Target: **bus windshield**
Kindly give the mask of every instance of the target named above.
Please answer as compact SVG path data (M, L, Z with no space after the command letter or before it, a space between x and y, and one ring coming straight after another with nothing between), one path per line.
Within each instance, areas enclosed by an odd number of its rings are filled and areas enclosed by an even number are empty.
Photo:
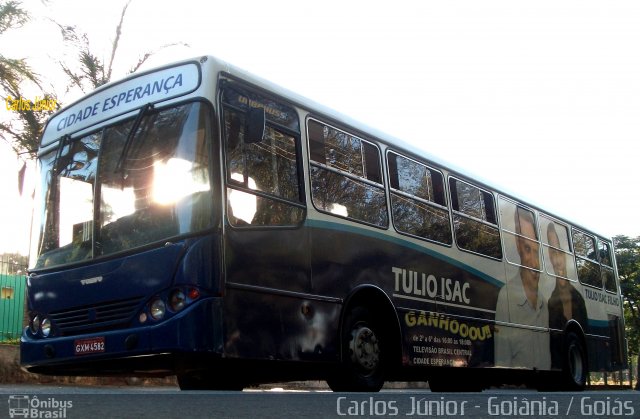
M205 106L197 102L155 111L142 110L138 123L130 119L78 138L62 138L57 148L41 157L42 190L39 195L41 209L36 216L40 218L40 229L36 233L38 248L35 268L45 268L97 258L205 229L211 225L212 203L209 171L209 132Z

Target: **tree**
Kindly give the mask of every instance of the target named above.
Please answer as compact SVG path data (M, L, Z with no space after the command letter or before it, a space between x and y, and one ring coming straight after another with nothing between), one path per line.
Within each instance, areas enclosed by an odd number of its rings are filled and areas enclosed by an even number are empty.
M18 106L12 111L10 120L0 122L0 138L9 143L17 154L29 154L31 158L35 157L39 141L47 119L61 106L55 93L45 91L39 75L28 65L25 59L6 57L0 53L0 94L3 100L15 103L26 96L22 94L29 85L37 87L43 93L40 99L49 103L55 103L54 109L37 109L32 101L30 108ZM72 88L79 88L83 93L87 93L110 81L113 73L113 67L122 35L126 13L131 1L127 1L122 10L108 57L108 62L97 57L103 54L93 52L88 36L74 25L65 25L53 22L60 29L63 40L77 49L77 62L59 61L59 65L70 80L67 92ZM31 16L21 7L21 2L14 0L6 1L0 0L0 35L8 30L15 30L25 25ZM129 69L128 73L136 71L154 54L161 49L175 45L188 45L179 42L161 46L155 50L144 52L133 66Z
M0 255L0 275L25 275L28 262L28 257L17 253L4 253Z
M640 349L640 237L632 238L622 235L614 236L614 244L616 251L616 258L621 290L623 296L626 331L629 344L629 350L631 354L637 355Z
M116 26L115 37L112 44L109 62L105 65L104 61L100 60L97 55L92 52L89 39L86 33L80 32L77 26L64 25L56 23L60 29L64 41L70 43L76 47L78 51L78 56L79 70L73 70L69 64L61 61L59 63L64 72L69 78L71 83L68 88L75 87L79 88L83 93L87 93L87 88L93 90L105 84L111 80L113 65L122 33L122 29L127 9L130 4L130 0L123 7L118 25ZM131 71L135 71L136 67Z
M111 81L113 72L113 68L121 38L126 13L131 1L131 0L124 5L120 15L120 19L116 27L114 39L112 43L108 62L101 60L92 50L89 38L87 34L79 30L77 26L73 26L56 23L60 30L64 41L70 43L76 47L78 52L78 60L79 68L74 70L69 64L61 61L59 63L65 74L69 77L70 83L67 89L68 90L74 87L79 88L83 93L87 93ZM151 56L161 49L176 45L181 45L188 46L186 44L180 42L164 45L153 51L148 51L143 54L133 66L129 69L128 74L132 73L139 69Z
M41 99L51 103L56 103L55 95L49 92L45 92L41 85L39 77L28 64L25 59L6 57L0 53L0 93L7 106L15 103L15 107L12 111L14 117L7 121L0 121L0 138L9 143L17 154L27 153L34 157L37 149L39 139L46 121L53 110L49 109L38 109L33 102L21 101L24 97L23 92L26 85L31 84L37 86L43 93ZM28 13L21 7L21 3L17 1L2 1L0 5L0 35L11 29L21 28L29 19Z

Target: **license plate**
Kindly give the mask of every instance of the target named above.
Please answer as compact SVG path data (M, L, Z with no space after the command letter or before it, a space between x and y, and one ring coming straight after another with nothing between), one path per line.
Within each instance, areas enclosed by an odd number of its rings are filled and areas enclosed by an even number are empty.
M74 355L84 355L105 352L105 341L104 337L93 337L95 338L80 339L74 341Z

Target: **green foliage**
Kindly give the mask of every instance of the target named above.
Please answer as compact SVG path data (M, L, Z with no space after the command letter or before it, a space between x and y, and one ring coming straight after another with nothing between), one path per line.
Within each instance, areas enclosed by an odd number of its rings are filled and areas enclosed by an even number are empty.
M105 71L104 66L100 59L92 53L90 43L86 33L80 33L76 26L68 26L57 24L61 32L64 41L74 46L78 51L78 63L67 63L60 61L59 63L63 71L69 78L70 84L67 88L68 92L73 86L78 88L84 93L97 88L108 82L111 70L109 68L109 77ZM72 69L75 65L79 65L79 70Z
M17 1L0 2L0 34L6 31L7 29L19 27L25 24L29 19L28 15L21 7L21 3Z
M614 244L616 251L616 258L621 290L624 301L624 311L627 337L629 344L629 350L630 354L637 355L640 349L640 237L632 238L622 235L614 237Z
M34 157L44 125L52 110L37 110L33 107L21 107L11 113L16 116L9 121L0 123L0 138L10 143L16 153L28 153ZM24 98L23 91L25 84L33 84L39 87L43 92L42 100L55 100L55 95L46 92L42 89L38 75L33 70L24 59L7 57L0 53L0 93L3 101L12 101ZM20 28L29 20L29 16L21 7L21 3L17 1L0 2L0 35L8 30Z
M28 264L28 257L17 253L4 253L0 255L0 275L26 275L26 268Z
M24 59L4 56L0 53L0 95L3 101L24 98L23 92L29 84L37 86L43 93L39 99L57 103L55 110L17 109L11 111L12 118L8 121L0 123L0 138L12 145L15 152L19 154L28 154L35 157L40 138L47 120L53 112L60 107L55 94L44 90L38 74L30 67ZM77 61L58 61L59 65L69 80L67 91L76 87L86 94L111 81L113 66L121 40L126 12L130 1L123 6L115 31L108 62L99 58L103 54L94 50L87 35L75 26L54 22L58 27L64 41L77 51ZM8 30L14 30L24 25L29 19L29 15L21 6L21 1L0 1L0 35ZM187 45L182 43L162 45L158 50L144 52L129 72L134 72L150 57L160 49L175 45Z
M78 52L78 63L69 63L61 62L59 63L65 74L69 77L70 83L67 90L73 87L79 88L82 92L87 93L111 81L113 66L117 53L123 31L124 21L128 7L131 1L129 1L124 6L121 12L119 21L115 29L115 34L110 53L110 57L108 62L102 61L97 55L92 52L90 41L87 34L80 31L77 26L64 25L57 23L63 38L68 43L74 45ZM170 46L179 45L187 45L183 43L175 43L164 45L154 51L148 51L143 54L129 71L131 73L139 69L153 54L159 50ZM72 69L79 65L77 70Z

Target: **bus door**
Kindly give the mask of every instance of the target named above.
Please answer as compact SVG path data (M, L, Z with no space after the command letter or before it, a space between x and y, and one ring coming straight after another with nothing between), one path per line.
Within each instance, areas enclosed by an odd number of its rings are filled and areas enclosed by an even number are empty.
M225 308L226 351L229 356L262 358L274 356L278 359L295 359L299 357L305 328L301 295L310 291L308 232L303 226L306 214L301 176L300 130L296 111L287 105L246 88L234 82L222 82L222 131L225 154L226 202L226 216L224 234L226 289Z

